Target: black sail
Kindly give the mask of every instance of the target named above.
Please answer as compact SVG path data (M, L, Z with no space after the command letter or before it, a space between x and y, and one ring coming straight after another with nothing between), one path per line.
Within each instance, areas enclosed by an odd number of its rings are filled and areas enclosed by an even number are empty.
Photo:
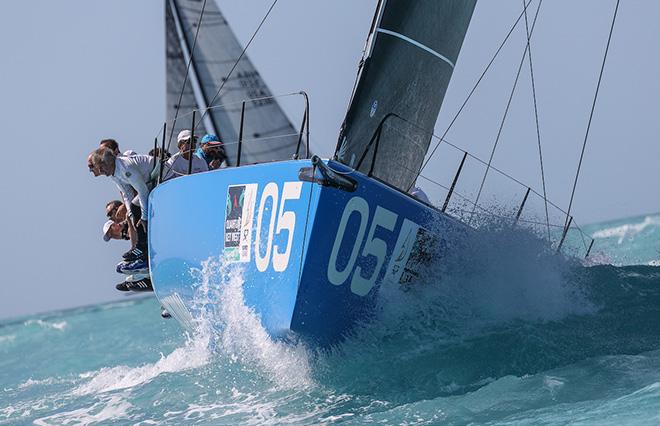
M190 128L191 120L189 113L194 109L205 110L209 107L222 106L208 109L208 113L196 115L203 117L196 127L195 134L216 133L224 143L230 166L237 163L238 146L241 118L241 103L246 100L241 153L241 164L246 164L277 160L290 159L295 152L298 141L298 133L274 98L264 99L273 95L247 56L243 55L239 62L243 49L214 0L207 0L196 42L195 35L204 0L165 0L166 35L167 113L168 122L171 123L178 110L178 116L174 131L174 138L181 129ZM186 80L186 68L192 52L193 60ZM186 83L180 105L179 98L184 80ZM231 69L238 60L237 66L227 79ZM218 96L219 87L224 85ZM256 98L263 98L256 101L249 101Z
M477 0L387 0L380 3L372 26L369 44L354 93L340 133L336 155L338 160L365 173L371 169L375 141L366 155L365 150L382 123L373 172L374 176L404 191L412 186L429 147L431 135Z

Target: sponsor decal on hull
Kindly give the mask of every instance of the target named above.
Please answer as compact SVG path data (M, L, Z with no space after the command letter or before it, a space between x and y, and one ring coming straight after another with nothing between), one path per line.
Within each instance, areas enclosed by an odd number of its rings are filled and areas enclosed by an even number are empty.
M252 227L255 201L256 200L257 184L245 184L243 185L233 185L229 186L227 192L226 211L224 229L224 255L226 260L230 262L249 262L251 258Z

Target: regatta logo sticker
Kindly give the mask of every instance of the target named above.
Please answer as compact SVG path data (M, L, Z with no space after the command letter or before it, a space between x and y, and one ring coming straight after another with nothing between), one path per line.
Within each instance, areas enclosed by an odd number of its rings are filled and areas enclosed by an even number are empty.
M257 184L246 184L244 185L232 185L228 187L226 205L226 211L224 231L224 255L226 260L230 262L249 262L251 258L253 211L254 212L257 188Z

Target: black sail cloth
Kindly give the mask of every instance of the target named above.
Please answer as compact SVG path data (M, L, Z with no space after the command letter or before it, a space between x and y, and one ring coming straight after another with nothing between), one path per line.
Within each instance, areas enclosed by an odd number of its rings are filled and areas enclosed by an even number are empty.
M356 167L367 146L385 117L392 112L402 119L390 115L383 123L373 175L406 192L412 185L428 149L432 132L477 0L386 0L381 6L374 21L369 49L360 73L355 91L340 133L336 155L338 160L352 167ZM358 169L366 174L371 169L373 146Z

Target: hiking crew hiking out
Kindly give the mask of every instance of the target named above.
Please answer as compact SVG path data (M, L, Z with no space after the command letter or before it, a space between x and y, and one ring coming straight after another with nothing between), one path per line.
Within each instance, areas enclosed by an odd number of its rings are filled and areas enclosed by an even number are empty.
M125 281L115 287L121 291L153 291L149 275L148 260L148 228L149 194L155 185L160 173L160 150L149 152L157 156L139 154L131 150L121 153L118 143L113 139L103 139L98 148L92 151L87 158L88 168L95 177L107 176L115 183L122 199L108 202L105 210L107 219L102 228L103 240L107 242L111 240L130 240L132 247L122 255L122 260L116 267L116 271L126 275ZM163 181L187 174L190 158L192 154L192 173L208 171L211 164L213 169L225 164L224 147L215 135L204 135L202 147L196 152L196 143L190 130L182 130L177 137L179 152L170 158L169 153L165 152L163 157L168 161L163 165Z

